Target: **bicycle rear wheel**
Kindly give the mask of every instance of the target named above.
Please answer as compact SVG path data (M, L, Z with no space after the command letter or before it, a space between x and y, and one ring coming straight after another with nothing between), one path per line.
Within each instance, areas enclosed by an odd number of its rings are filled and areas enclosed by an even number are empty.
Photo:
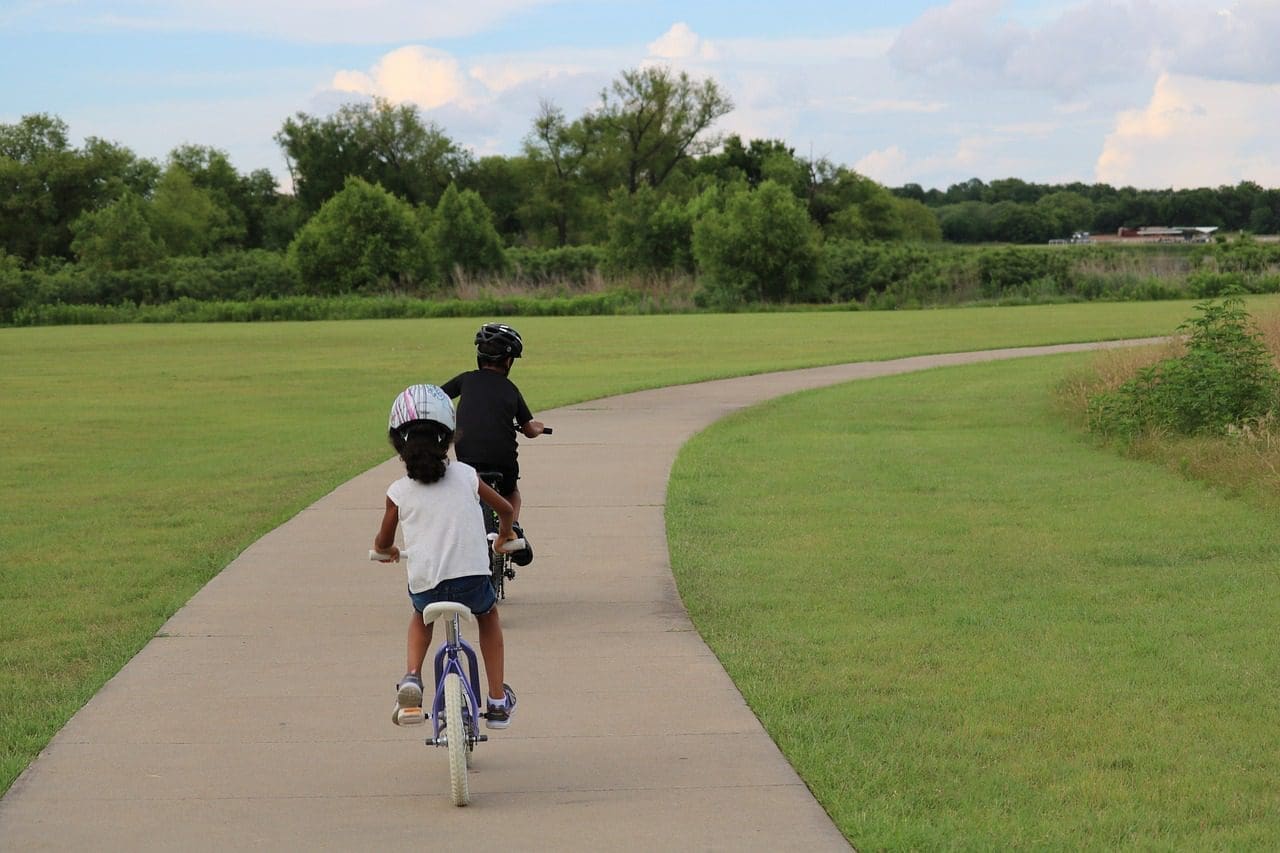
M469 746L463 711L463 684L457 673L450 672L445 675L444 688L446 733L449 762L451 795L452 801L456 806L466 806L469 802L468 768L467 754Z

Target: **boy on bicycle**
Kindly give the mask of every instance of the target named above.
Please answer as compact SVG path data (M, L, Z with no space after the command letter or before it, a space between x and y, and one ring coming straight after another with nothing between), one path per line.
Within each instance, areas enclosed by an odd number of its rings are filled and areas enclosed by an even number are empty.
M521 504L518 482L519 477L517 429L529 439L543 434L545 424L534 419L518 388L508 377L515 358L522 357L523 343L519 333L512 327L499 323L485 323L476 334L477 369L456 376L440 386L451 399L461 397L457 410L457 434L455 448L457 458L479 471L497 471L503 476L496 491L510 503L518 522ZM527 544L525 549L512 553L512 561L519 565L528 565L533 559L532 549ZM515 528L517 537L526 538L518 523Z

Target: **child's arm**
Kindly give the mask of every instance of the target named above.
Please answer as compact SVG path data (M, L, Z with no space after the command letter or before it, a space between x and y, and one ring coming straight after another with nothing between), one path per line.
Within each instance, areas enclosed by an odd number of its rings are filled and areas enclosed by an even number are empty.
M394 545L395 534L399 521L398 506L387 496L384 515L378 532L373 542L374 551L388 555L382 562L398 562L400 557L399 549Z
M486 483L481 480L478 484L478 492L481 500L497 512L500 522L498 534L493 543L494 550L498 551L501 545L516 538L512 526L514 519L514 510L510 503Z

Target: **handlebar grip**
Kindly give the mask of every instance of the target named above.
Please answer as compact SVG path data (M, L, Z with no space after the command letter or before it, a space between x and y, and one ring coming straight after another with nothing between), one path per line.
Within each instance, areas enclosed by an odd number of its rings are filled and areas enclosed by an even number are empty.
M384 561L384 558L390 556L386 553L370 549L368 553L370 561ZM406 557L406 553L401 551L400 556L402 559Z
M526 541L522 538L517 538L506 542L501 550L505 553L511 553L522 550L527 547ZM487 539L491 544L497 537L497 533L487 533Z
M544 426L543 430L543 434L550 435L553 433L553 429L548 426Z

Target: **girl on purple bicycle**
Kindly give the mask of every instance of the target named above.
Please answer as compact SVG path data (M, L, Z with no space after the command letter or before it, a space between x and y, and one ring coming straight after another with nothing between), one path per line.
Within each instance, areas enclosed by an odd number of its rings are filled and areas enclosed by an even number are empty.
M407 672L397 685L397 700L392 720L398 725L423 721L421 669L431 641L432 625L424 624L421 613L431 602L452 601L465 605L476 615L488 689L486 723L489 729L506 729L516 702L515 693L505 684L503 635L490 576L481 501L496 510L501 521L494 549L515 538L512 505L479 479L473 467L447 458L457 422L450 398L436 385L413 385L401 393L392 405L389 422L389 439L406 466L407 475L394 482L387 491L385 513L373 543L374 550L387 556L382 562L398 562L402 553L394 544L397 526L403 526L409 591L414 611L407 632Z

